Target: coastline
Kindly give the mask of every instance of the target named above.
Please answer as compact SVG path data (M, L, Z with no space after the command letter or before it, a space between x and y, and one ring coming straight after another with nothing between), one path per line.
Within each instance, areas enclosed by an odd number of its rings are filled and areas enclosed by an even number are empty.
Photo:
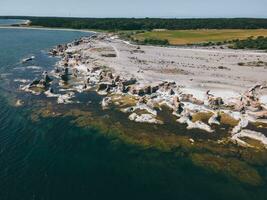
M57 97L58 104L71 104L76 92L82 93L91 90L95 91L104 97L101 104L104 111L114 104L121 112L129 113L129 120L139 123L160 124L167 122L157 114L166 106L170 111L169 115L175 116L177 123L187 124L187 129L199 129L211 133L215 133L215 127L225 123L220 118L228 118L236 124L227 131L233 135L232 140L243 146L252 146L239 139L245 136L253 140L259 140L267 147L267 136L259 137L259 133L254 130L246 130L250 123L267 123L267 106L264 101L267 92L265 88L267 88L266 82L258 83L267 73L266 68L260 68L262 75L255 77L253 81L247 81L247 77L250 77L252 73L260 73L253 69L247 68L243 72L244 78L234 80L229 75L241 76L240 71L243 67L236 65L239 60L246 59L249 63L260 58L267 61L267 55L262 53L247 52L221 50L217 56L218 51L206 51L194 49L192 51L181 49L170 49L166 47L158 47L130 45L122 41L112 34L98 34L90 37L86 37L68 44L58 46L49 53L54 56L58 56L62 58L54 72L45 73L44 78L23 87L24 91L35 93L34 88L49 88L50 75L59 78L62 86L72 79L76 79L68 92L64 94L55 94L49 89L45 89L45 94L49 97ZM228 67L218 68L212 65L219 61L228 63ZM200 112L203 116L198 120L193 120ZM181 68L167 68L178 64ZM222 76L212 77L215 72ZM189 64L179 64L180 62L192 62ZM217 81L206 82L207 78ZM233 81L227 86L226 81ZM192 70L194 71L185 71L184 69ZM202 120L208 117L208 121ZM177 53L179 54L175 61ZM229 62L237 62L233 64Z
M191 75L178 70L169 70L165 71L166 63L157 51L161 52L168 59L173 54L166 54L163 50L169 52L169 48L165 48L129 45L118 39L113 34L98 34L91 37L85 37L66 44L59 45L50 51L50 55L58 57L59 61L53 70L39 73L38 79L26 81L20 79L19 92L28 92L33 94L32 98L40 100L41 108L33 112L31 117L33 122L39 118L73 117L73 123L80 127L94 127L100 130L105 136L119 139L126 143L133 144L143 148L155 148L161 151L180 154L186 152L184 156L191 159L195 165L213 170L213 168L242 182L252 185L261 185L262 179L254 168L250 164L250 156L256 157L261 166L266 161L259 155L266 152L266 137L258 133L266 130L262 124L258 124L251 121L247 122L240 111L231 111L225 98L220 99L222 93L217 94L214 89L208 94L206 88L191 85L191 90L182 77ZM252 103L257 105L248 109L258 108L257 99L249 100L246 91L251 88L243 86L244 92L225 95L235 97L235 106L240 100L241 95ZM22 107L28 103L22 98L16 102L16 107ZM243 141L243 136L260 142L255 144L248 140ZM144 60L150 60L151 47L154 61L147 64ZM229 69L215 69L219 72L229 72ZM140 68L151 64L153 69ZM180 76L175 82L170 78ZM154 62L158 67L164 66L163 71L155 66ZM229 165L229 169L223 168L225 164ZM178 51L181 56L179 49L171 49L171 51ZM241 159L237 156L243 152ZM222 87L223 92L228 90ZM80 95L87 98L81 99ZM209 166L205 165L209 161ZM236 135L233 131L237 131Z
M24 29L28 30L26 29L33 30L47 30L62 31L67 31L82 32L94 33L95 34L99 32L89 30L81 29L75 29L59 28L48 28L42 27L26 26L14 26L6 25L8 26L2 25L0 25L0 28L5 29Z

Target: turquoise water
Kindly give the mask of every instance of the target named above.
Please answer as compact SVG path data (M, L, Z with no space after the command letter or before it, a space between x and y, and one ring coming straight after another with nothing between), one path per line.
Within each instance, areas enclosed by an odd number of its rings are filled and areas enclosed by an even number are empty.
M175 157L170 153L165 153L150 149L142 149L124 144L116 139L107 138L102 135L100 131L92 128L80 128L70 124L71 118L47 118L33 123L30 116L31 111L30 107L17 108L10 105L10 101L17 92L17 85L13 83L14 78L34 79L43 70L52 70L58 58L50 58L46 52L56 44L64 43L88 34L79 32L9 29L0 29L0 147L0 200L39 200L106 199L164 199L168 200L173 199L191 200L224 199L262 200L266 199L266 187L254 188L229 179L224 176L210 172L194 166L189 159ZM37 58L33 61L25 65L19 62L24 58L33 55ZM27 94L19 94L26 95L25 99L34 107L33 95ZM26 66L40 66L41 70L27 70ZM99 98L94 97L93 101L98 104Z

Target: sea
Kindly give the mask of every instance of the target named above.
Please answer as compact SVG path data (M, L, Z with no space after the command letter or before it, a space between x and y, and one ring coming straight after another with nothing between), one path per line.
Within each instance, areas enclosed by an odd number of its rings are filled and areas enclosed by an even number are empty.
M48 51L56 45L69 42L92 33L76 31L20 29L16 28L0 28L0 200L121 200L170 200L174 199L189 200L235 200L239 199L246 200L266 200L267 189L250 186L228 178L223 175L195 166L188 158L175 156L170 152L166 152L151 148L142 148L137 145L129 144L115 137L109 137L101 133L102 130L95 127L80 127L73 123L71 117L47 117L33 120L32 113L38 102L32 94L25 94L19 90L19 80L32 80L42 72L52 70L59 59L49 56ZM17 107L13 105L19 95L23 97L28 106ZM21 62L23 58L35 56L34 60L26 64ZM100 98L94 97L95 105L99 104ZM8 21L0 20L0 24L8 24Z

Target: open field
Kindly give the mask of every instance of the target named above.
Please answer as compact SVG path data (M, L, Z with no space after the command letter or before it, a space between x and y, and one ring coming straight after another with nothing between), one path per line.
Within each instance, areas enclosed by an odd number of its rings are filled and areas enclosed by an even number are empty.
M259 36L267 36L267 29L225 29L221 30L215 29L200 29L198 30L172 30L154 31L137 34L133 36L131 36L135 39L141 40L142 41L146 39L158 39L163 40L167 39L171 45L181 45L198 43L213 42L217 42L229 40L240 39L245 39L252 36L256 37Z

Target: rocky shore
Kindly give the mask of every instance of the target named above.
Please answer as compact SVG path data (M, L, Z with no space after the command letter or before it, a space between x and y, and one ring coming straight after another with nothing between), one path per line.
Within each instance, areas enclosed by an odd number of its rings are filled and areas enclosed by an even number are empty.
M59 56L61 60L53 71L43 73L41 78L33 80L30 84L21 86L22 90L38 95L43 94L51 98L56 98L58 104L67 104L76 103L73 99L77 93L81 93L89 91L95 91L104 98L100 104L104 110L114 107L122 112L127 113L130 120L137 123L162 124L169 123L159 114L166 108L171 116L176 117L177 123L185 124L189 130L194 129L199 129L211 134L216 134L215 128L227 125L231 125L228 131L229 139L241 146L253 147L247 139L258 141L267 149L267 129L262 128L261 132L257 130L251 130L251 124L260 124L259 127L267 127L267 102L264 101L267 89L267 85L264 80L259 83L255 83L251 81L254 86L231 96L225 95L224 90L220 93L212 87L192 90L192 82L189 88L185 79L179 79L180 75L194 77L198 78L197 73L179 69L174 69L167 66L174 65L176 61L157 60L157 64L162 67L147 70L150 66L154 66L155 62L151 64L151 60L145 59L143 55L146 54L145 47L135 46L120 40L115 35L102 34L98 34L90 37L85 37L71 43L63 45L59 45L49 52L52 56ZM56 80L59 84L59 91L57 94L51 85ZM250 54L248 59L267 59L265 55L259 58L258 55ZM154 47L164 54L169 51L168 47L164 53L164 47ZM178 72L177 77L171 79ZM225 75L225 70L220 74ZM123 55L127 50L127 56ZM126 65L129 60L129 67ZM200 57L190 59L200 59ZM222 83L220 88L224 88Z

